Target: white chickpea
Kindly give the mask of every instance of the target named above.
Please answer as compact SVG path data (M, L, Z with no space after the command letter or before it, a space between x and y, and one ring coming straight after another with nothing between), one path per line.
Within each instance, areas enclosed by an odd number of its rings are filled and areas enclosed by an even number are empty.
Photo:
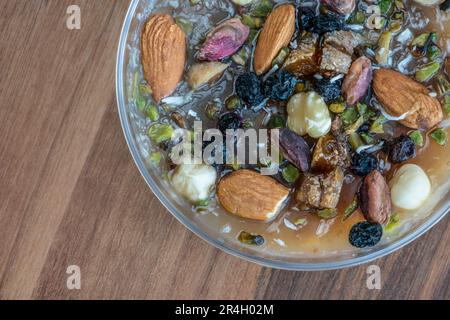
M290 129L298 134L303 136L307 134L313 138L318 138L325 135L330 131L331 125L331 117L327 106L322 97L315 92L309 92L307 93L300 93L292 96L287 105L288 120L288 126Z
M171 179L172 184L176 192L194 204L207 199L210 195L213 187L216 181L217 175L216 170L211 166L203 164L182 164L175 169Z
M405 164L395 174L389 184L391 189L391 196L392 202L396 207L408 210L418 209L423 204L430 194L431 190L431 184L427 175L422 168L414 164Z

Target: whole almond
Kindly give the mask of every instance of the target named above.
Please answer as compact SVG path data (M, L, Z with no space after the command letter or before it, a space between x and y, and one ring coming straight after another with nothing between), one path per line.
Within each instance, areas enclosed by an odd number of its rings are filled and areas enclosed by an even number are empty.
M141 46L142 64L144 72L144 77L151 89L154 100L158 103L164 98L172 94L182 78L186 61L186 38L184 33L171 16L166 14L155 14L149 18L144 27L141 36Z
M443 115L442 108L439 101L430 95L430 91L426 87L412 79L396 71L388 69L380 69L375 72L373 87L376 96L387 112L391 115L397 117L407 114L406 118L399 122L410 128L417 129L422 129L426 130L433 127L443 120Z
M275 216L279 211L282 205L289 194L289 189L285 187L272 178L251 170L243 169L233 172L222 178L217 187L217 196L220 203L227 212L245 218L254 220L265 221L269 220Z
M276 7L268 17L260 34L258 40L254 55L254 69L256 74L261 75L270 69L272 62L278 54L282 48L287 46L291 40L295 31L295 25L296 19L294 5L287 4Z

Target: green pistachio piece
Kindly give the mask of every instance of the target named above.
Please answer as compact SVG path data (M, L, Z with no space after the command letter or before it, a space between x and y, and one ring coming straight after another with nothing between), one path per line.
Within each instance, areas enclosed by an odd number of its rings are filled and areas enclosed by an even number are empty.
M261 0L258 2L254 4L252 8L250 12L250 13L252 16L264 18L268 16L271 11L272 11L273 5L271 0Z
M337 216L338 214L338 213L337 209L321 209L323 210L318 210L317 213L318 216L323 219L331 219Z
M361 133L360 136L364 143L368 145L370 145L375 144L376 140L371 135L367 133Z
M282 66L290 52L288 48L282 48L279 53L275 59L273 60L272 65L273 66Z
M210 103L206 106L205 110L207 117L212 120L216 120L218 118L220 111L221 108L215 103Z
M243 47L242 49L237 52L239 53L237 53L232 56L232 60L236 63L240 65L244 66L247 64L248 58L248 52L246 47Z
M330 104L329 109L332 112L336 114L339 114L344 112L346 108L346 104L342 102L337 102Z
M158 166L160 164L161 160L161 153L159 152L153 152L150 156L150 161L156 166Z
M390 218L389 222L388 223L385 228L385 231L390 232L392 231L400 225L400 216L397 214L393 214Z
M152 121L156 121L159 120L159 113L158 109L155 105L151 105L147 107L146 112L147 117Z
M356 122L359 118L359 115L357 111L353 108L348 108L341 114L341 118L343 123L346 128Z
M347 22L349 24L353 24L360 25L364 24L365 20L366 20L366 16L365 16L364 12L360 11L356 11L349 19Z
M295 93L300 93L305 91L306 89L306 84L303 82L298 82L295 87Z
M345 129L346 134L350 135L354 133L363 125L364 121L364 117L362 116L360 116L357 121Z
M431 45L428 49L427 53L427 57L431 60L435 60L441 57L442 53L441 49L436 45Z
M361 138L359 134L355 132L349 135L348 141L353 150L355 151L360 147L364 145L364 143Z
M254 235L249 233L245 231L243 231L239 234L238 239L243 244L260 246L263 245L265 241L263 237L259 235Z
M380 9L382 15L389 16L391 15L394 9L394 1L392 0L379 0L378 3L378 5Z
M444 104L443 106L444 112L448 115L446 116L450 116L450 96L445 96L444 100Z
M450 84L445 75L441 74L442 75L438 75L436 79L437 79L437 91L438 91L440 95L446 95L450 94Z
M253 29L258 29L262 27L263 23L263 22L262 18L254 16L248 15L249 14L244 14L242 17L242 22L250 28Z
M137 109L141 112L145 112L146 108L146 102L144 97L139 94L138 94L135 101Z
M376 52L375 58L378 63L383 65L387 65L389 57L391 52L390 48L392 40L392 32L388 31L384 31L380 36L378 43L378 48Z
M184 33L188 36L192 33L193 27L193 26L192 22L185 18L181 17L177 17L175 20L178 26L182 29Z
M294 166L292 164L288 164L282 171L282 176L285 181L289 183L293 183L299 178L300 174L299 170Z
M447 132L443 129L442 128L438 128L436 129L430 133L430 137L434 140L440 145L442 146L446 145L448 140L447 136Z
M359 205L358 198L359 197L355 196L351 203L347 206L344 212L343 221L347 220L350 216L352 216L354 212L358 209Z
M226 101L226 108L231 111L235 110L239 108L241 104L241 101L239 97L237 96L230 96Z
M374 120L369 130L371 133L380 134L384 133L384 123L385 123L387 119L382 115L380 115Z
M174 132L174 130L171 125L167 124L156 124L151 126L148 130L148 135L153 142L157 144L164 142L171 139Z
M421 34L415 38L413 40L410 45L411 47L418 46L416 47L421 47L425 46L426 43L430 35L430 33L423 33Z
M415 130L409 134L409 136L414 142L417 146L422 147L424 144L424 140L422 135L420 131L419 130Z
M273 115L270 119L268 124L268 128L271 129L280 129L285 127L285 122L283 118L281 116L277 115Z
M294 225L299 226L305 226L307 223L307 219L305 218L301 218L297 219L294 223Z
M424 82L428 81L434 77L439 71L441 68L441 63L437 62L431 62L423 66L417 70L415 76L416 80L420 82Z

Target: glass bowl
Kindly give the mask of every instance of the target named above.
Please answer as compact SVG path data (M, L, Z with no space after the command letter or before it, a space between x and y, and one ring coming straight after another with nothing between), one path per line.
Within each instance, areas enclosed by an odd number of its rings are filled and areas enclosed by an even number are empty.
M151 143L145 134L146 120L137 110L132 98L132 85L136 72L140 72L139 51L139 39L140 31L145 20L158 5L159 0L132 0L122 29L118 51L116 75L116 88L119 116L126 140L133 158L140 172L153 192L170 213L190 230L210 244L230 254L264 266L282 269L305 271L338 269L362 264L384 256L406 245L422 235L444 217L449 210L450 205L449 178L435 188L434 193L440 195L430 200L421 210L420 215L403 224L396 234L389 237L373 248L365 249L343 250L326 254L315 255L292 252L288 253L275 250L263 250L241 244L233 237L228 236L217 228L213 228L196 216L191 207L176 195L158 170L148 161L149 153L152 148ZM179 7L183 0L166 1L173 7Z

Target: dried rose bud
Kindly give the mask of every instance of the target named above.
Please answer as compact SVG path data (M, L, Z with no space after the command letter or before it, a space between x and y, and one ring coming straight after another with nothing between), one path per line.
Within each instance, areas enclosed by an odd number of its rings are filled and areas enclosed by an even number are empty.
M350 106L354 105L362 99L366 94L373 77L372 65L370 60L366 57L363 56L354 61L350 69L343 82L342 91L347 102Z
M248 26L244 25L239 18L233 18L220 24L207 35L206 39L197 55L197 59L204 61L217 61L232 55L238 51L248 38L250 30Z
M340 14L344 15L348 15L352 13L355 10L356 6L356 1L354 0L322 0L322 3L327 7L333 11Z

